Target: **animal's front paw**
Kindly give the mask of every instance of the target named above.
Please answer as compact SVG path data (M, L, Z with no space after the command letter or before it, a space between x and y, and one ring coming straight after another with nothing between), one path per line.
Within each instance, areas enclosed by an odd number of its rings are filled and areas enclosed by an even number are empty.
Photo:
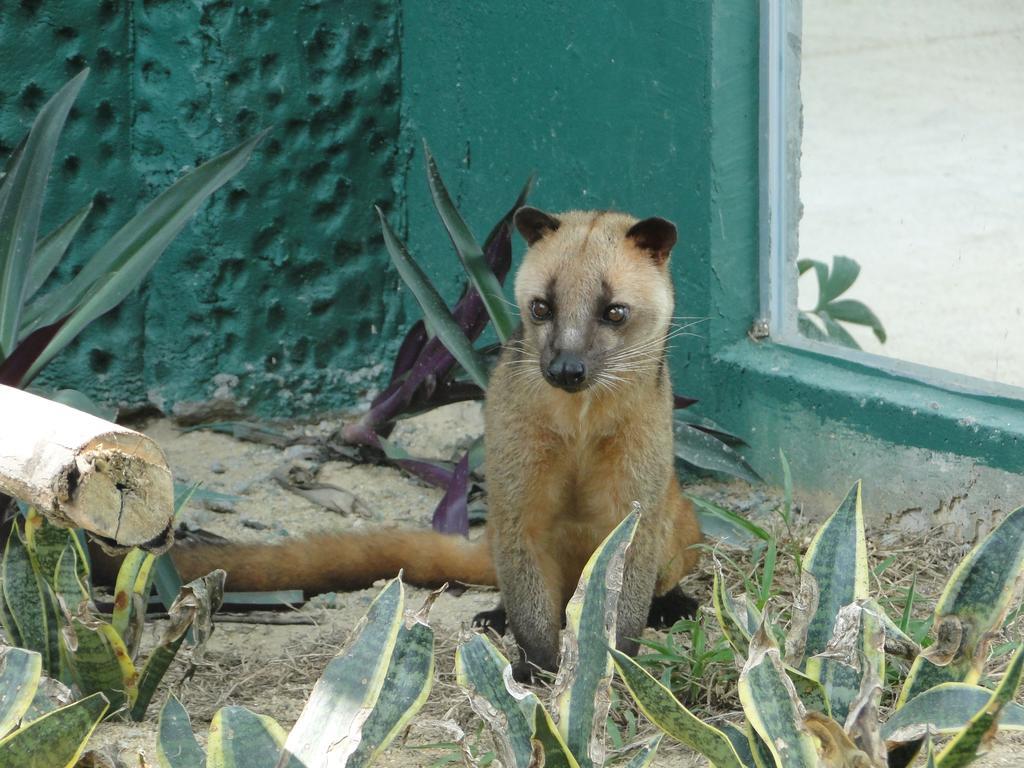
M496 608L476 614L472 621L472 627L487 630L491 630L500 637L505 634L507 627L507 612L500 603Z
M676 586L664 594L653 599L647 621L647 626L656 629L665 629L669 628L682 618L694 618L700 605L694 598L686 594L680 587Z

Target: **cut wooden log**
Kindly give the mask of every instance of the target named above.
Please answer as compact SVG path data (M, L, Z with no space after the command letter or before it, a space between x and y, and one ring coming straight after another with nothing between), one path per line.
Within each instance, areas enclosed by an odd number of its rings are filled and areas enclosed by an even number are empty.
M173 507L173 481L166 459L158 445L145 435L72 408L20 390L0 385L0 491L31 505L57 525L84 529L108 548L127 548L137 546L157 553L166 549L172 541Z

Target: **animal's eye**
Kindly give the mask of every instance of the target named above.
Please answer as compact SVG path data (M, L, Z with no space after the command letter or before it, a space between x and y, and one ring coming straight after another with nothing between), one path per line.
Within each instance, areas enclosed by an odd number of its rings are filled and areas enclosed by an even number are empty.
M539 321L544 321L550 319L552 315L552 311L551 306L545 301L537 299L530 302L530 312L533 319Z
M626 306L618 304L611 304L604 310L603 319L607 322L614 324L620 324L628 318L629 314L629 310Z

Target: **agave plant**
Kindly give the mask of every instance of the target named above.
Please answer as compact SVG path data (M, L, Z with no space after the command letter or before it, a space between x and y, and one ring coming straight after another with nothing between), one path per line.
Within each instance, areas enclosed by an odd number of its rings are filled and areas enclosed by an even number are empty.
M389 582L378 595L344 651L329 663L289 734L271 717L257 715L242 707L224 707L213 717L205 754L193 734L186 711L172 695L163 707L160 717L157 751L160 768L191 768L233 766L252 768L367 768L405 727L426 700L434 679L433 632L427 623L428 612L439 591L432 594L418 613L406 612L404 587L399 577Z
M868 593L868 567L859 482L832 516L820 528L803 558L803 583L793 605L790 631L781 650L777 639L782 630L745 601L732 599L718 570L713 587L714 612L741 668L739 691L746 722L716 726L701 721L634 660L613 650L615 667L646 716L673 737L691 746L721 768L844 766L899 768L909 765L931 733L953 736L942 750L929 756L929 765L951 768L968 764L996 728L1024 730L1024 708L1012 701L1024 674L1024 645L1020 645L994 691L977 685L987 661L990 642L1018 595L1024 574L1024 506L1009 515L958 564L935 609L934 643L924 651L895 625ZM883 721L879 714L887 655L913 660L892 715Z
M170 607L168 625L161 640L142 664L137 658L147 602L153 583L155 555L136 549L127 554L117 576L113 613L107 621L93 603L87 554L73 531L56 527L30 507L24 521L24 531L12 524L0 567L0 624L12 644L36 652L48 676L74 685L85 694L102 693L113 714L126 715L133 720L141 720L159 684L190 630L198 647L212 631L212 614L221 606L225 573L218 570L181 588Z
M72 281L38 295L91 211L89 202L50 233L40 237L39 228L47 180L65 120L87 77L88 68L64 85L40 110L30 130L7 161L0 182L0 384L26 387L45 365L94 320L117 306L142 280L204 201L242 169L265 133L261 133L191 171L142 209L87 260Z
M68 690L42 676L42 658L39 653L18 648L0 646L0 765L21 768L69 768L75 765L94 729L107 711L110 704L102 693L96 693L69 704L62 704L54 699L69 698ZM60 692L55 696L48 694L54 687Z
M449 307L378 208L386 248L402 280L414 296L424 316L409 329L398 350L389 382L360 419L341 430L346 443L379 449L392 462L429 483L447 489L433 516L434 527L440 531L465 533L468 529L467 498L473 474L482 464L483 451L479 440L456 462L438 462L412 457L387 439L398 420L447 404L484 398L488 377L488 361L497 348L478 349L474 345L490 322L500 343L508 341L518 325L517 312L501 291L511 266L513 213L526 202L534 180L530 177L512 206L480 245L451 199L432 153L424 142L427 179L435 207L467 276L467 282L454 308ZM676 457L686 466L729 473L754 483L761 479L734 448L743 442L708 420L681 411L676 423ZM697 401L676 395L676 409L685 409Z

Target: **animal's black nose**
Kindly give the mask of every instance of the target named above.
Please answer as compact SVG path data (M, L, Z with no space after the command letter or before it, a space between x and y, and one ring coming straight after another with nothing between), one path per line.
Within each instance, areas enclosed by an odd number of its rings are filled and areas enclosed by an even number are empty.
M572 390L580 387L586 379L586 368L583 360L575 355L562 352L558 354L548 366L548 374L553 383L560 387Z

